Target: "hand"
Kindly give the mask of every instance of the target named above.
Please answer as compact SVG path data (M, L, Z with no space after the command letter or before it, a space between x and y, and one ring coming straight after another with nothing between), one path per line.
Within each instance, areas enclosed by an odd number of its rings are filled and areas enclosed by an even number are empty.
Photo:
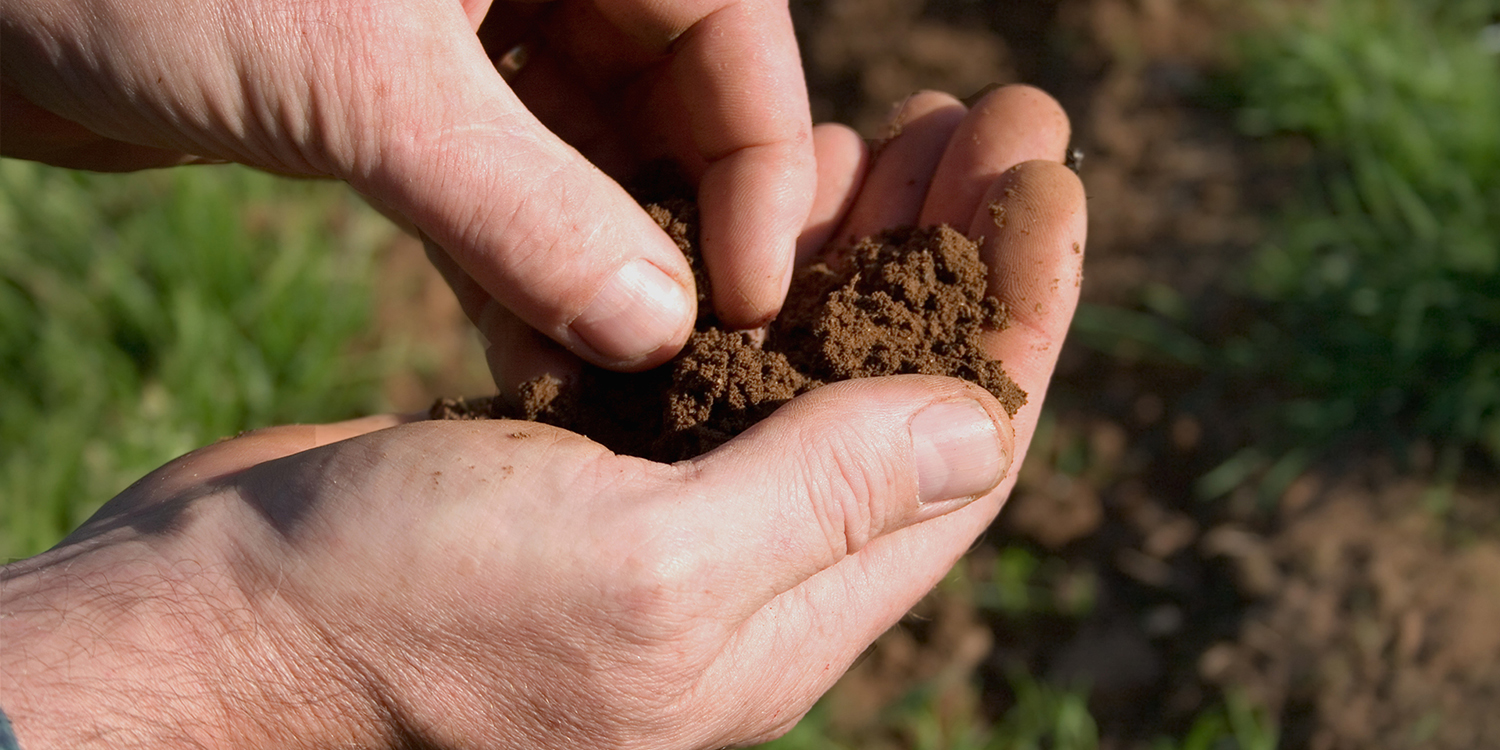
M481 328L500 306L595 364L626 369L657 365L678 350L691 330L696 299L688 266L668 238L589 157L621 177L646 157L673 156L698 178L705 225L705 259L720 294L720 315L731 325L753 327L774 316L784 296L797 234L804 222L815 183L805 87L786 4L760 0L558 0L554 2L291 0L101 0L4 0L0 105L3 153L71 167L115 170L204 161L234 161L281 173L341 178L380 206L415 225L489 301L472 311ZM519 43L532 52L509 87L490 60ZM489 54L474 31L487 16L484 39L494 47Z
M918 94L897 115L902 131L868 164L860 141L840 127L819 130L820 186L809 236L865 231L878 217L967 219L970 234L984 234L993 290L1012 305L1016 324L986 341L1033 400L1011 422L988 394L957 380L912 375L838 383L801 396L746 433L699 459L668 466L611 454L593 442L543 425L503 421L400 424L392 417L334 426L273 428L205 448L165 467L124 492L55 550L6 569L0 609L0 661L0 697L27 748L88 747L89 739L247 747L621 747L708 748L767 739L789 728L873 640L933 586L993 518L1013 484L1076 299L1084 230L1084 199L1076 178L1056 161L1067 141L1066 121L1051 100L1029 88L995 91L970 112L944 94Z

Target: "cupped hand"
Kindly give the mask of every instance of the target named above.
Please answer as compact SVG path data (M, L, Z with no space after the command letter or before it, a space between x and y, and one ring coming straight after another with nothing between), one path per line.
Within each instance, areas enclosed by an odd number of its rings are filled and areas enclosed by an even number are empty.
M410 221L488 301L470 310L483 328L492 308L507 310L588 360L625 370L658 364L677 351L690 331L696 304L691 273L672 243L615 182L645 158L672 156L698 177L706 230L705 257L716 285L728 290L718 311L729 324L754 327L776 313L785 293L795 242L813 193L814 171L806 93L786 4L760 0L558 0L554 2L290 0L101 0L5 0L0 55L0 151L69 167L115 170L203 161L234 161L281 173L342 178L384 209ZM500 57L515 86L505 83L490 56Z
M165 705L156 723L206 746L711 748L772 738L792 725L872 641L932 587L994 517L1012 485L1076 300L1084 230L1084 197L1075 176L1057 162L1067 141L1066 121L1052 101L1030 88L994 92L970 110L946 95L920 93L898 109L899 132L872 157L847 129L819 130L819 192L805 237L809 254L828 237L868 233L893 221L957 221L984 240L992 291L1011 305L1013 325L986 342L1032 399L1011 421L987 393L960 381L918 375L835 383L797 398L754 428L699 459L668 466L612 454L589 440L544 425L506 421L414 423L383 417L345 425L275 428L217 444L171 463L115 499L61 547L5 571L6 637L31 636L0 673L35 686L57 664L104 670L130 697L126 715L84 703L75 718L92 725L144 715L142 706ZM46 689L0 692L29 747L26 716L67 703ZM64 746L55 721L36 724L37 747Z

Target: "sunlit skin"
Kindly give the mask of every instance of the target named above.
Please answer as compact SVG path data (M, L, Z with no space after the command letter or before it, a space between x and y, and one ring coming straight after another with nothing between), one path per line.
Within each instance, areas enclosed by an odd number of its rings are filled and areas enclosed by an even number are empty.
M746 325L780 305L772 283L763 310L750 277L778 278L828 244L900 223L947 223L980 237L992 292L1012 308L1012 325L984 340L1031 399L1012 420L987 393L959 380L909 375L832 384L791 401L766 421L705 456L670 466L612 454L588 439L542 425L512 422L416 422L391 414L338 424L274 427L218 443L176 460L132 486L50 552L6 567L0 580L0 699L27 750L104 747L526 747L713 748L765 740L786 731L872 641L929 591L996 515L1015 482L1077 297L1081 265L1086 222L1083 188L1063 163L1069 123L1055 101L1033 88L1003 87L969 108L945 93L917 93L892 113L902 132L873 157L856 133L835 124L791 133L789 170L739 162L702 143L718 115L746 102L712 96L690 129L704 206L758 205L744 233L726 214L721 249L759 235L772 248L729 262L729 278L745 277ZM463 194L513 166L479 165L476 174L384 186L366 170L326 169L391 205L435 240L434 259L492 343L488 357L497 374L597 358L595 351L541 347L528 330L554 334L576 290L530 286L535 302L516 303L475 260L501 263L547 232L594 236L555 211L492 232ZM219 158L284 155L269 167L340 163L335 154L374 154L394 124L433 113L323 110L320 134L256 130L286 120L232 107L174 79L141 90L155 118L114 110L124 124L103 128L75 92L43 98L45 74L13 90L108 134L97 157L145 124L187 124L146 152L120 145L113 159L192 153ZM361 5L361 19L412 11L404 57L426 50L440 57L412 75L457 65L438 88L442 105L492 113L480 121L559 125L559 112L524 90L547 83L548 55L532 56L513 83L535 115L490 110L516 102L476 43L441 45L471 34L485 9L412 3ZM663 26L675 3L608 4L622 28L692 58L666 79L692 92L713 91L712 61L733 59L735 34L783 24L784 9L753 4L725 15L688 13ZM13 56L12 29L59 6L4 0L6 83L37 60ZM621 252L656 252L619 242L537 265L609 272ZM772 119L801 123L802 85L773 73L758 96L800 101ZM505 133L560 164L578 156L526 125ZM634 217L606 181L579 194L582 206ZM502 205L531 204L530 172L494 184ZM585 3L557 5L560 28L587 28L601 17ZM472 129L456 128L457 152L473 158ZM398 76L398 99L425 89ZM117 81L131 57L109 57ZM6 149L17 126L7 113Z
M1003 89L969 112L946 94L919 94L897 114L917 130L930 123L945 147L897 139L871 165L861 140L840 125L818 128L819 190L804 239L814 248L831 236L875 229L869 205L918 221L969 214L968 233L984 236L993 290L1016 310L1014 326L988 336L987 345L1033 398L1012 422L988 395L958 381L910 375L837 384L800 397L756 428L700 459L669 466L613 455L590 441L543 426L508 422L411 424L391 415L335 425L276 427L210 446L163 468L125 492L57 549L5 569L3 636L0 697L28 748L86 748L105 735L144 747L189 740L207 747L391 747L416 737L451 747L714 747L769 738L788 729L871 641L935 584L1000 509L1024 455L1078 289L1049 281L1079 274L1084 198L1075 176L1058 162L1068 134L1060 129L1038 151L988 137L1033 122L1061 124L1055 104L1033 89ZM1003 456L986 471L944 479L955 498L915 503L914 430L930 407L968 403L992 419ZM995 227L989 203L1006 207L1006 227ZM985 450L980 443L951 443L955 451Z

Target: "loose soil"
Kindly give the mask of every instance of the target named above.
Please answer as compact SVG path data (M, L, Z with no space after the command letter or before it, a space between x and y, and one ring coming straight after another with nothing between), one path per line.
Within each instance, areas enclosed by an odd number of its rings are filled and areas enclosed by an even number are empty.
M947 226L893 229L827 253L824 260L798 270L792 279L786 307L764 332L725 330L712 312L712 293L698 253L698 208L690 200L671 198L647 204L647 210L691 261L699 291L700 319L681 353L666 365L644 373L619 373L592 366L565 380L549 374L522 383L516 393L478 400L444 399L433 405L429 416L441 419L506 418L545 422L585 435L620 453L668 462L699 456L747 429L796 396L828 383L857 378L914 373L960 377L990 390L1011 416L1026 402L1026 395L982 348L980 335L1007 325L1006 305L986 293L988 272L973 241Z

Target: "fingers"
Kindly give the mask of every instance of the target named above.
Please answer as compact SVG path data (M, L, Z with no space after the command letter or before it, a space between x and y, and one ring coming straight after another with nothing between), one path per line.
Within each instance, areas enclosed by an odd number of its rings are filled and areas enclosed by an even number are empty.
M999 88L984 96L969 112L948 143L933 177L917 223L921 226L944 224L963 230L968 224L982 195L1002 173L1020 163L1033 160L1062 161L1071 133L1067 115L1051 96L1030 86L1014 85Z
M626 116L645 125L635 144L649 154L672 154L698 181L704 263L714 287L716 312L730 327L755 327L769 320L781 306L790 276L798 235L806 221L817 181L807 97L796 43L785 4L760 0L662 1L606 0L595 3L564 4L547 20L547 46L572 62L571 74L606 101L622 99L638 106ZM528 70L519 82L529 102L555 98L530 87Z
M813 134L817 167L817 185L813 204L803 231L797 242L797 266L812 261L829 241L852 207L865 178L869 162L869 150L856 132L845 126L834 124L823 124L814 128Z
M989 292L1008 306L1010 325L1003 330L985 333L984 342L991 356L1002 361L1008 373L1030 396L1030 404L1041 404L1078 301L1087 228L1086 197L1078 177L1061 163L1031 160L1007 171L988 188L971 219L970 236L985 235L982 255L990 270ZM1028 440L1039 409L1029 408L1018 415L1017 433L1022 445Z
M468 18L455 11L448 23L463 30L437 35L402 58L412 65L388 82L387 98L365 126L379 136L373 150L362 152L350 167L349 179L357 188L404 215L444 251L477 286L530 325L586 359L607 367L636 370L660 363L678 351L690 331L696 306L688 264L672 242L620 187L539 123L506 87L470 31Z
M786 296L798 236L807 218L816 182L807 94L789 12L784 4L760 0L718 0L711 3L671 0L653 4L636 1L601 1L597 6L610 23L646 49L670 53L669 76L693 153L680 155L703 165L697 195L702 213L703 262L714 290L715 311L726 326L750 329L772 319Z
M539 333L498 302L428 238L423 236L423 247L429 259L453 291L461 307L486 341L486 361L500 394L512 394L520 384L540 375L549 374L560 379L566 379L577 372L582 365L578 357Z
M565 379L576 372L580 364L577 358L537 333L492 299L439 249L429 243L424 243L432 262L445 277L471 319L478 322L479 329L489 343L486 357L500 393L511 393L523 382L544 373ZM868 161L868 151L862 139L850 127L825 123L813 129L818 172L817 194L806 227L798 240L798 263L812 260L844 218L857 195Z
M888 137L878 148L858 200L836 238L837 243L846 244L888 228L914 224L918 219L930 184L947 147L965 117L966 109L957 99L947 94L927 91L915 94L897 107L890 121Z
M791 273L797 237L806 222L816 183L807 96L789 15L784 5L756 0L723 0L708 4L679 1L656 3L623 2L573 3L549 7L544 30L569 29L564 41L546 33L530 42L537 48L514 84L540 121L611 170L624 171L632 165L614 132L589 125L603 119L588 111L578 80L618 91L632 73L663 72L671 79L670 97L647 99L651 111L672 122L664 129L684 134L666 139L698 176L704 263L714 287L719 318L730 327L761 326L780 309ZM500 293L516 283L506 277L488 279L480 269L490 258L474 259L435 229L428 231L478 283L525 320L591 361L620 369L641 369L660 362L676 350L687 331L637 312L618 312L642 296L664 296L670 289L644 266L630 273L623 302L602 295L598 311L578 312L580 301L561 315L528 297L515 304ZM539 190L546 194L535 202L560 214L567 206L602 205L598 192ZM593 212L614 218L604 232L619 244L638 248L643 244L618 217L618 209ZM557 271L577 280L572 284L598 290L603 283L574 266ZM653 251L636 249L672 280L683 281ZM575 338L541 324L557 317L567 318ZM557 172L543 165L525 170L527 180ZM504 39L505 32L486 23L485 38ZM587 222L572 220L584 236L593 234ZM616 257L598 264L620 267ZM643 355L639 352L652 343L658 347Z
M773 651L783 663L809 665L800 670L764 671L743 694L773 697L774 705L741 705L742 733L766 732L766 715L798 716L851 665L864 648L929 592L991 522L1016 480L1013 471L991 492L940 517L868 538L857 554L847 556L773 600L741 625L704 682L745 678L742 664ZM1011 466L1022 464L1042 401L1077 299L1086 222L1084 194L1075 174L1055 162L1031 161L1007 171L984 192L981 205L969 225L971 234L988 236L983 252L992 270L990 290L1012 307L1013 326L986 336L987 349L1032 397L1013 422ZM871 475L848 471L830 474L830 487L845 487ZM880 428L855 422L856 430Z
M848 243L891 227L906 225L930 226L945 223L962 229L967 227L980 198L999 174L1021 162L1036 159L1061 160L1071 134L1066 114L1050 96L1035 88L1018 85L999 88L983 97L970 111L950 95L929 91L919 92L897 106L889 124L890 134L880 146L860 195L835 241Z
M741 617L859 551L872 540L900 528L953 511L996 486L1007 473L1013 448L1009 422L996 401L980 388L952 379L923 376L901 376L836 383L799 397L750 430L694 462L694 491L723 506L701 515L719 527L736 529L726 548L714 549L715 558L740 561L733 570L718 569L735 578L721 584L752 596L730 606L744 606Z
M706 164L699 185L704 262L715 290L716 312L730 327L753 328L768 322L782 306L791 275L797 238L807 219L817 182L807 94L791 21L784 3L728 0L700 17L701 7L687 2L655 4L619 3L624 8L661 9L655 18L622 20L621 27L644 37L655 34L672 49L671 74L686 112L688 129L697 151Z

